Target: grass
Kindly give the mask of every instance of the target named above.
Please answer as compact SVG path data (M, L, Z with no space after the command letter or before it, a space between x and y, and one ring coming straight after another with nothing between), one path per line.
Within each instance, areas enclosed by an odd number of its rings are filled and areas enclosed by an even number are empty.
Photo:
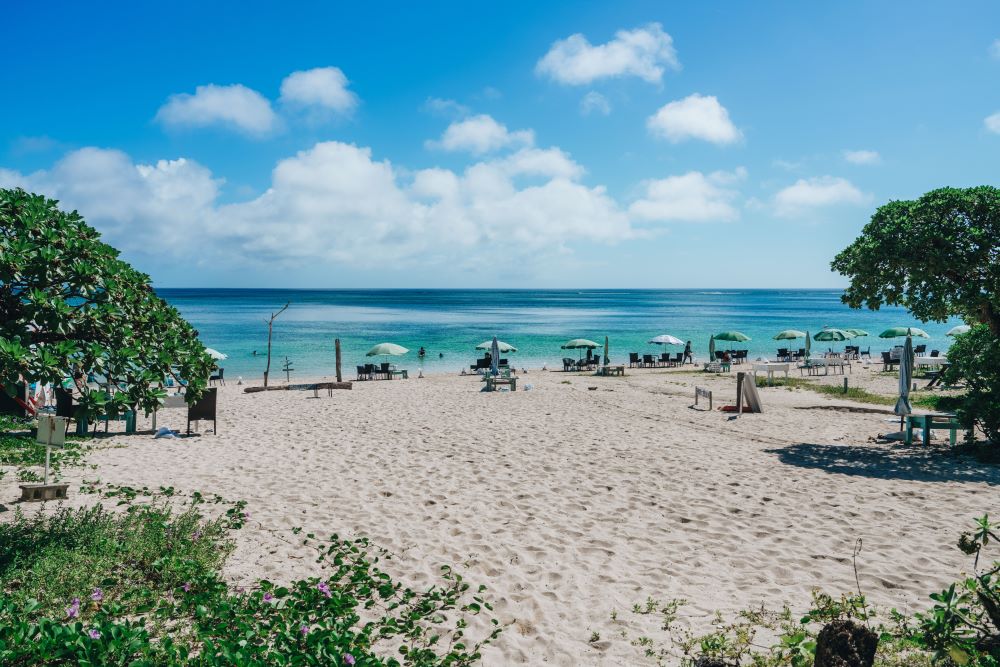
M0 467L16 467L19 481L41 481L41 471L33 468L43 468L45 460L45 447L37 443L31 434L32 422L0 414ZM84 458L90 447L86 439L69 435L63 448L53 450L50 463L55 480L59 481L63 466L84 466ZM0 479L7 472L0 470Z
M861 388L848 387L846 393L841 385L821 384L802 378L791 377L781 378L775 377L770 387L785 387L789 389L805 389L823 395L850 400L861 403L876 405L891 406L896 405L897 397L874 393ZM910 401L912 406L932 410L946 410L953 409L954 397L931 392L922 392L918 391L910 394ZM760 375L757 381L758 387L764 387L768 386L766 378Z

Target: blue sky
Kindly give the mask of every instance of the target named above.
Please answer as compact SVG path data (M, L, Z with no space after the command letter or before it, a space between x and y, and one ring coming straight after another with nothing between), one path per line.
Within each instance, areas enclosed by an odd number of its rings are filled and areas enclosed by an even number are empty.
M0 184L45 192L78 210L160 286L471 287L826 287L844 284L828 267L834 254L856 237L876 206L891 199L912 198L934 187L995 184L1000 158L1000 5L985 2L773 3L442 3L339 7L331 3L176 3L78 4L19 3L5 9L10 32L1 43Z

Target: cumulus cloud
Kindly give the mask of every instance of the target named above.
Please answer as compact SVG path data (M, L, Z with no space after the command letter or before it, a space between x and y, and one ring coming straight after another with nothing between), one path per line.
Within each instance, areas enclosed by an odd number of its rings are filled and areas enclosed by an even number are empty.
M993 133L1000 134L1000 112L997 112L984 119L984 124L987 130Z
M715 96L705 96L695 93L681 100L671 102L663 106L652 116L647 119L647 127L652 134L676 143L689 139L699 139L720 145L729 144L739 141L742 137L741 133L730 120L728 112L719 102Z
M217 126L235 129L251 135L263 136L272 132L279 126L279 121L269 101L258 92L239 84L224 86L210 84L197 87L194 94L183 93L172 95L158 111L154 119L168 127L200 127Z
M653 23L633 30L619 30L612 41L593 46L584 35L578 33L553 43L550 49L538 62L535 69L538 75L548 77L560 83L572 85L584 85L600 79L627 76L635 76L651 83L660 83L665 69L680 69L671 36L664 31L659 23Z
M310 107L330 111L341 114L348 114L358 105L358 97L348 89L349 81L341 69L331 66L293 72L283 80L280 89L280 102L297 107Z
M534 133L530 130L509 131L506 126L498 122L488 115L480 114L450 124L444 132L440 140L427 142L428 148L437 148L449 151L468 151L476 156L510 146L531 146L534 142Z
M657 221L661 222L676 221L691 222L732 221L739 218L739 210L734 203L740 193L729 186L746 178L746 170L741 167L732 172L715 172L710 174L694 171L661 179L650 180L643 182L643 196L630 205L629 214L634 219L642 221Z
M843 155L844 159L852 164L867 165L878 164L881 160L881 156L877 151L869 150L844 150Z
M849 204L857 205L866 203L870 198L847 180L839 177L825 176L798 180L794 184L779 191L774 198L775 210L778 215L789 217L801 215L811 210L831 206Z
M220 202L222 180L191 159L162 160L151 164L136 163L121 151L90 148L74 151L47 170L26 174L0 169L0 185L19 185L60 199L65 207L78 209L114 245L128 251L234 267L263 261L289 265L304 261L333 261L353 266L369 266L375 254L383 261L435 263L456 267L495 252L500 243L508 254L530 260L569 249L567 244L583 242L613 243L632 235L627 215L603 188L580 183L584 170L560 149L524 148L502 158L475 162L461 172L444 169L405 170L373 156L371 149L333 141L321 143L277 162L269 186L261 195L232 203Z
M470 113L470 108L452 99L429 97L425 102L423 106L424 110L434 114L449 117L456 117L460 118L466 116Z
M595 91L589 91L582 99L580 105L580 110L583 115L589 115L593 113L597 113L605 116L609 115L611 111L611 107L610 103L605 96Z

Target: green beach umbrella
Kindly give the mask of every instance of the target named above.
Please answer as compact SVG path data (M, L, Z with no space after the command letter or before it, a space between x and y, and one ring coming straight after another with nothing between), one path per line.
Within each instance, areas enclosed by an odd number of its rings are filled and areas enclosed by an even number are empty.
M596 349L600 344L590 340L580 338L571 340L561 346L562 349Z
M827 327L822 330L813 336L814 340L826 342L839 342L851 339L854 336L845 330Z
M967 325L957 325L951 329L945 334L948 336L955 336L967 333L971 330L971 327Z
M931 338L928 334L921 329L914 327L892 327L879 334L879 338L893 338L915 336L926 338Z
M792 340L809 336L804 332L792 329L788 329L780 332L773 337L773 340Z
M713 362L715 359L715 341L714 337L710 337L709 350L709 362Z
M714 340L737 342L746 342L752 339L739 331L724 331L713 336Z
M870 335L868 332L862 329L854 328L843 329L855 337L866 337Z
M376 345L369 350L365 355L369 357L376 356L398 356L403 355L409 352L407 348L391 343L384 342Z
M517 348L512 345L502 341L497 341L498 348L501 353L517 352ZM491 350L493 345L493 340L489 340L481 343L475 347L475 349L487 351Z

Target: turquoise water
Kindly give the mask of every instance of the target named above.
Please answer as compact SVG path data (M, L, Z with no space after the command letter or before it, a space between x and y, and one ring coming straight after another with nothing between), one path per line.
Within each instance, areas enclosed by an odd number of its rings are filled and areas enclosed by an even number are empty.
M335 337L342 339L344 374L353 378L355 365L366 362L365 353L376 342L394 342L411 349L410 354L393 359L400 367L432 373L456 372L474 362L477 344L495 335L520 349L508 357L519 367L559 366L562 356L577 356L559 349L565 340L581 337L601 342L609 335L613 361L624 362L629 353L676 352L683 348L651 346L644 341L665 332L692 342L696 357L705 358L710 334L734 328L752 337L751 342L734 347L748 347L752 357L774 354L778 344L771 337L780 330L791 328L815 332L827 325L868 330L873 336L856 340L863 347L871 346L873 353L892 347L893 342L876 338L879 332L891 326L922 326L931 336L927 348L945 350L950 344L945 332L960 321L920 324L902 308L854 311L841 303L839 290L345 290L162 289L157 292L178 309L199 331L204 344L230 355L222 364L228 377L260 378L266 359L252 354L266 351L266 317L289 301L291 307L275 321L272 374L279 370L286 355L296 368L291 378L333 373ZM422 362L416 356L420 345L429 352ZM801 347L802 340L782 342L781 346ZM824 350L831 345L813 341L813 350Z

